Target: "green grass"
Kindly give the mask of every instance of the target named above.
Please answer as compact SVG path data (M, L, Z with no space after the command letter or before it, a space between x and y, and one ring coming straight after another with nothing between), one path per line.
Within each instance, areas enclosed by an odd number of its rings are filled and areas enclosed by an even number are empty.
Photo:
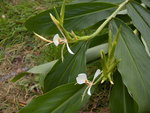
M38 63L47 62L57 58L60 56L57 51L61 50L58 48L53 48L55 47L51 45L46 47L41 41L35 38L34 37L33 33L32 33L28 31L27 30L24 25L25 21L30 17L35 15L47 9L51 8L55 5L57 5L59 4L61 0L33 0L35 1L29 0L3 0L1 1L0 2L0 62L4 61L5 58L8 51L6 51L6 49L11 48L16 45L19 44L20 44L19 50L17 47L15 51L21 52L23 50L27 48L30 48L31 51L37 51L41 54L37 56L38 55L33 55L31 56L38 60L37 61ZM18 1L14 4L13 2L10 1Z
M0 31L2 31L0 35L1 39L1 40L0 44L6 47L9 47L9 44L11 47L11 45L23 42L25 40L25 36L28 36L29 34L26 30L23 24L29 15L32 13L33 9L27 7L31 7L35 5L35 4L31 3L33 4L27 2L25 3L21 3L16 5L12 5L12 3L6 1L2 1L0 6L1 8L1 14L0 14L2 18L1 17L0 26Z
M24 40L29 40L30 42L30 38L28 37L32 36L26 29L23 24L29 17L33 16L38 13L43 11L49 8L52 8L53 6L58 4L58 0L41 0L43 1L37 0L34 1L30 0L18 0L17 4L15 4L15 5L8 0L2 0L2 2L0 2L0 32L1 30L0 37L0 44L5 46L12 45L18 43L26 41ZM15 1L17 0L13 0L11 1Z

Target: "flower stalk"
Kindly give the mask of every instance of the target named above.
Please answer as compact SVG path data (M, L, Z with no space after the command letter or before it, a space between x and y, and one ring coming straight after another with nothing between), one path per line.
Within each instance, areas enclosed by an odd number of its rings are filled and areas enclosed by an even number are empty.
M116 16L118 13L130 0L126 0L122 3L121 3L117 9L103 22L93 34L86 36L80 36L76 35L73 31L69 32L63 27L65 14L64 15L65 9L65 0L64 1L61 8L60 15L58 13L56 9L55 10L57 18L57 20L51 13L50 16L51 18L54 23L57 27L60 32L65 39L67 39L68 43L73 43L83 40L88 40L93 38L98 35L109 22L115 17L116 17ZM49 41L47 40L43 40L47 42ZM41 38L42 40L44 39L42 38Z
M91 39L98 35L109 22L115 17L116 17L116 16L121 9L131 0L126 0L122 3L121 3L117 9L104 21L94 33L88 36L83 36L78 39L79 40L86 40Z
M119 30L115 36L113 40L112 39L112 35L110 30L109 32L109 36L108 49L108 53L107 57L103 51L99 52L101 53L101 59L102 71L103 69L101 76L93 83L96 84L99 82L103 83L108 80L111 84L114 84L111 76L116 69L116 67L119 62L120 61L116 59L114 55L115 50L119 36L120 31L121 27L120 26Z

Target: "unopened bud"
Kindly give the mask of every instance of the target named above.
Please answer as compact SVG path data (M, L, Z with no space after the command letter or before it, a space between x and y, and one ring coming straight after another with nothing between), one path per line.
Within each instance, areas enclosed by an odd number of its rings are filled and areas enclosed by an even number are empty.
M57 25L59 25L59 21L50 13L50 16L53 22Z
M105 80L103 79L101 82L101 84L104 83Z
M112 81L109 82L113 85L115 83Z

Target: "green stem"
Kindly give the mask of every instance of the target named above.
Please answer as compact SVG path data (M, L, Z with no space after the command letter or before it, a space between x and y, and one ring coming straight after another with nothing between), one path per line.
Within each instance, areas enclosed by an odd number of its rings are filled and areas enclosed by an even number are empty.
M94 83L95 86L98 82L100 82L103 77L103 71L100 75L100 76Z
M117 13L129 2L129 0L125 0L124 2L120 4L118 8L112 13L113 14L109 16L101 25L94 33L88 36L84 36L79 38L78 40L86 40L91 39L98 35L109 22L115 17L116 17Z

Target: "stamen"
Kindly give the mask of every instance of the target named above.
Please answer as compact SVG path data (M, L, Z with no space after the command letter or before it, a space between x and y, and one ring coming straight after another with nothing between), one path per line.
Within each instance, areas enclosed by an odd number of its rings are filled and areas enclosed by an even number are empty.
M92 86L93 84L93 82L86 80L85 79L85 84L88 86Z

